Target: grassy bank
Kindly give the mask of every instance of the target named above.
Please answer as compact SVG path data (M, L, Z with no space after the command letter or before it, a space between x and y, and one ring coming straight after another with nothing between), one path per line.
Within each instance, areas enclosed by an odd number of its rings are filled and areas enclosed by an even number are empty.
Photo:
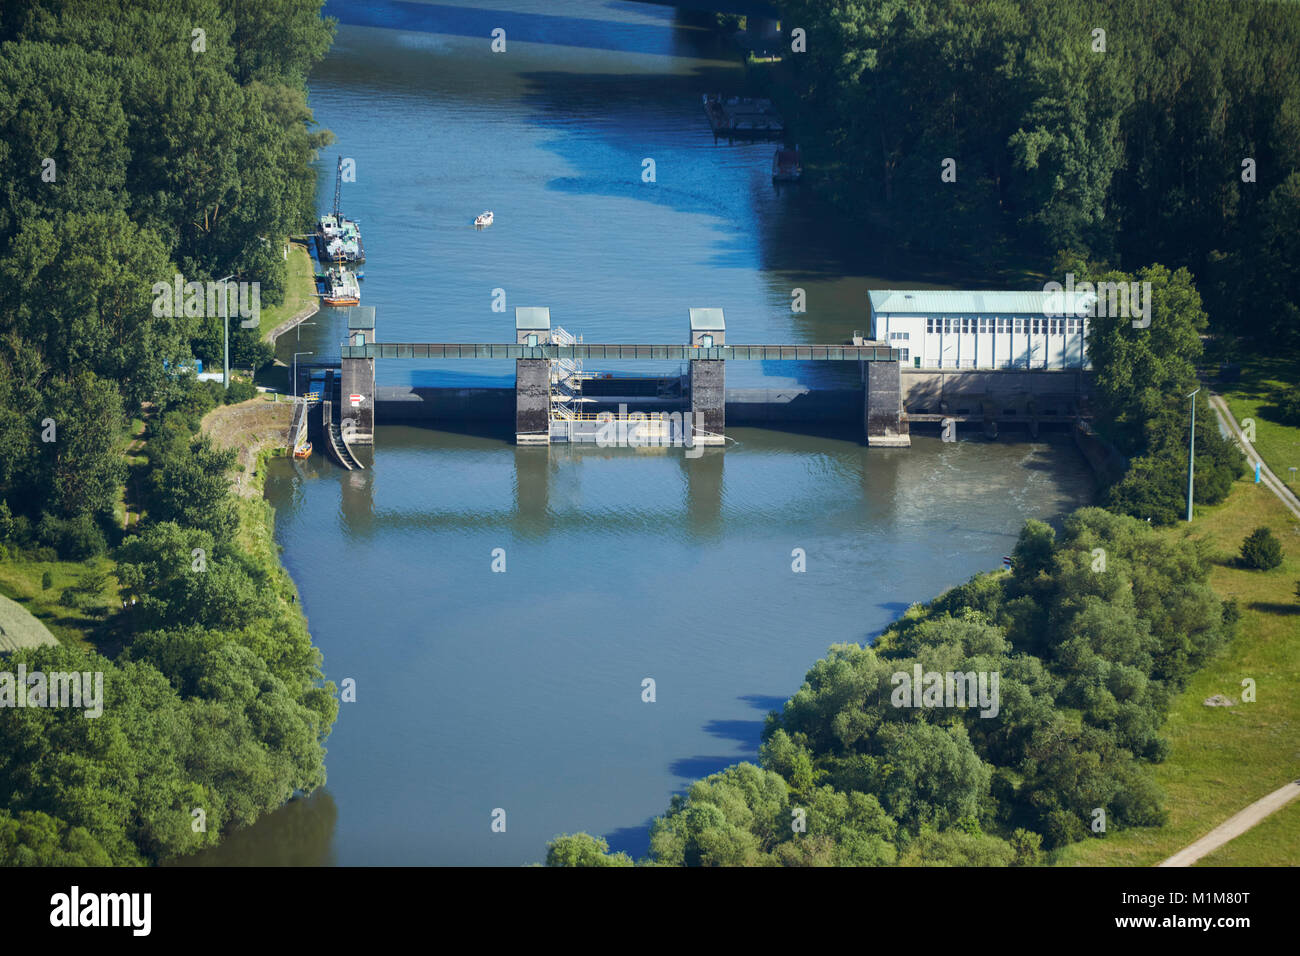
M305 242L293 241L290 245L286 291L284 300L279 306L268 306L261 311L259 333L265 340L273 329L305 308L317 302L316 287L314 275L315 265Z
M274 540L275 508L261 496L266 470L266 465L271 457L282 457L282 451L267 447L258 454L256 472L248 484L256 489L256 495L242 495L238 498L236 508L239 518L238 542L242 550L264 569L283 613L299 617L306 628L307 622L300 605L296 584L279 560L280 547Z
M1164 532L1172 536L1191 534L1206 540L1215 558L1210 584L1223 599L1236 599L1242 614L1235 642L1194 676L1185 692L1174 701L1164 733L1172 746L1167 760L1154 767L1154 778L1166 795L1167 826L1119 832L1066 847L1054 862L1069 865L1153 865L1181 849L1245 807L1300 774L1300 699L1293 690L1300 685L1300 605L1293 592L1300 574L1300 526L1269 490L1242 480L1222 505L1199 509L1190 530L1180 524ZM1293 805L1218 851L1214 856L1235 865L1300 864L1300 814ZM1269 526L1282 542L1286 558L1280 568L1267 572L1238 569L1232 562L1247 534L1260 524ZM1202 701L1216 693L1240 701L1233 707L1206 707ZM1257 702L1240 703L1243 678L1256 681ZM1268 834L1290 837L1289 842L1272 843Z
M1239 424L1250 418L1255 422L1255 449L1273 472L1300 495L1300 470L1294 475L1287 468L1294 467L1300 469L1300 427L1286 425L1270 418L1273 395L1281 389L1297 387L1295 370L1300 363L1300 356L1293 353L1274 356L1252 356L1241 361L1241 378L1236 382L1215 387L1223 397Z
M241 550L253 559L266 573L283 612L301 618L305 627L306 621L299 604L296 585L279 560L280 548L274 539L275 510L263 496L264 483L269 460L284 456L285 436L291 422L293 407L291 403L276 402L267 396L260 395L248 402L216 408L203 417L201 428L219 446L235 449L239 457L232 480L239 523L236 541Z
M58 603L64 590L76 584L79 577L88 571L102 571L110 576L104 592L116 591L115 563L105 555L85 562L50 560L42 560L32 554L10 550L0 564L0 593L18 603L47 628L64 645L104 651L108 642L106 624L112 610L112 596L105 596L97 603L89 603L80 608L68 607ZM50 587L42 586L46 572L50 577Z

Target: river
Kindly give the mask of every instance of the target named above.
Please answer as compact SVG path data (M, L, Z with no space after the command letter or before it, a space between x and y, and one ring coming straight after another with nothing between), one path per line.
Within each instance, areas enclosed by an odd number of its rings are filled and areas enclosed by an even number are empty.
M646 853L649 823L691 780L755 756L764 715L797 689L807 668L833 643L868 641L907 607L1002 561L1026 518L1055 519L1088 499L1093 480L1068 440L944 443L917 435L910 450L870 450L855 440L749 429L728 430L734 444L689 460L678 450L522 447L485 435L379 425L368 470L346 474L323 460L274 463L265 492L277 510L276 533L331 681L356 681L328 744L329 784L189 862L204 864L518 864L541 861L552 836L584 829L637 856ZM838 342L865 325L867 288L961 284L956 274L893 257L886 237L857 234L799 187L776 189L770 181L771 144L715 145L699 103L703 91L739 89L743 73L711 33L679 24L668 7L587 0L558 5L538 0L471 4L384 3L365 10L326 4L342 21L334 48L310 81L315 118L338 137L320 160L320 206L331 202L336 154L356 160L357 179L343 186L343 213L361 220L367 252L362 302L376 307L379 341L510 341L514 305L549 305L555 323L594 342L685 342L689 306L723 306L734 342ZM379 363L379 384L511 384L511 363ZM825 383L850 374L830 364L730 363L727 384ZM282 359L299 350L336 358L345 319L327 309L279 344ZM497 223L475 232L469 220L491 207ZM493 27L506 29L507 51L490 52ZM793 288L806 290L807 313L790 311ZM493 312L493 289L505 289L508 312ZM655 160L656 182L642 182L645 158ZM643 679L655 681L655 702L643 702ZM505 833L490 826L496 809L505 810ZM806 556L806 572L793 571L796 548Z

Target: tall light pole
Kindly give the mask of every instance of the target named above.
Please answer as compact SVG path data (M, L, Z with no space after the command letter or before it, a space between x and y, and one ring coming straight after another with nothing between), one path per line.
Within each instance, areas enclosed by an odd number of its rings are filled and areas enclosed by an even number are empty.
M301 327L305 325L311 326L315 326L317 324L313 322L300 322L296 327L296 340L300 342L300 335Z
M235 273L217 281L223 286L222 292L224 357L223 364L223 388L228 389L230 380L229 367L229 331L228 327L229 313L228 290L226 284L230 279L235 278Z
M1191 426L1189 439L1188 477L1187 500L1187 512L1186 521L1191 523L1193 514L1193 490L1194 468L1195 426L1195 397L1201 389L1199 387L1187 396L1191 400Z
M293 355L293 395L296 399L297 369L297 360L299 355L311 355L315 352L307 351L302 352L295 352Z

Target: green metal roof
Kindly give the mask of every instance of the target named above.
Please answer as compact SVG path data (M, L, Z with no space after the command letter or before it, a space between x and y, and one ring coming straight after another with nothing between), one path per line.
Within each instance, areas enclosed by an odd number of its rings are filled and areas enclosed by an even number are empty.
M725 322L722 308L689 308L691 331L725 331Z
M919 290L881 290L868 292L872 313L909 314L943 313L964 315L975 314L1009 315L1014 314L1049 314L1045 308L1057 314L1078 314L1079 306L1085 306L1095 300L1095 296L1063 292L977 291Z
M348 316L348 330L373 330L375 326L375 307L371 306L365 307L355 306L350 309Z
M551 326L549 308L545 307L516 307L515 311L516 317L516 330L549 330Z

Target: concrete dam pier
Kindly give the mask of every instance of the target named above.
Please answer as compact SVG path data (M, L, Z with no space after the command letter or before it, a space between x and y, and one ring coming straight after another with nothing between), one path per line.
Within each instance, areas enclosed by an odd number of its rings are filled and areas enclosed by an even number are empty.
M533 445L569 442L626 443L629 430L652 439L643 443L691 447L726 443L726 425L828 428L859 434L870 447L909 447L911 425L934 426L953 441L958 424L976 422L987 437L996 437L1000 425L1024 424L1034 436L1040 423L1073 423L1087 413L1085 371L1011 370L939 371L905 368L899 350L855 333L849 343L834 345L728 345L722 309L690 308L688 341L679 345L588 344L551 323L549 308L516 309L514 343L375 343L374 308L352 310L336 373L326 377L328 395L318 395L297 381L298 393L313 395L322 402L321 429L327 432L326 450L345 468L360 467L349 446L373 443L375 424L471 422L512 424L516 444ZM375 363L381 359L515 359L516 379L514 388L376 387ZM726 388L726 362L740 360L856 362L861 388ZM587 371L586 362L677 361L681 370L675 375L625 376ZM319 364L299 370L309 379Z

